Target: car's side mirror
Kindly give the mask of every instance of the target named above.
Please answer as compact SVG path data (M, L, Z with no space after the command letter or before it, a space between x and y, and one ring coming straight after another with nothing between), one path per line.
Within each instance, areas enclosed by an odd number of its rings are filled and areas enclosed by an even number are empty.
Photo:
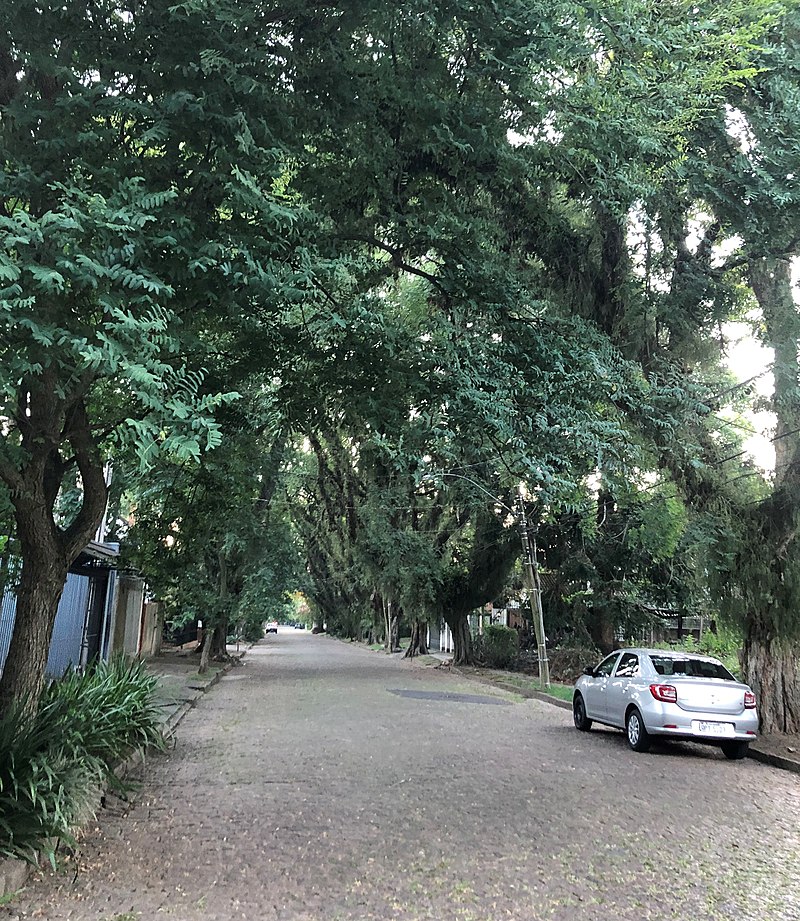
M583 674L591 677L595 677L595 670L593 666L586 666L583 670Z

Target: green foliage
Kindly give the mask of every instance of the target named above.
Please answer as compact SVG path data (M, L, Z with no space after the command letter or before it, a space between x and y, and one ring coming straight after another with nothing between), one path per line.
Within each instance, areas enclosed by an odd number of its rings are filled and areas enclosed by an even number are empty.
M482 4L437 7L414 19L412 11L370 10L368 26L357 7L342 15L330 44L314 45L319 22L308 26L309 52L300 68L307 86L317 85L334 57L341 79L326 96L303 99L310 142L297 170L297 187L330 221L332 238L353 260L328 289L329 299L300 330L310 345L304 369L325 374L305 422L315 457L302 484L299 520L318 600L327 617L359 624L374 594L438 615L487 601L497 587L487 573L505 576L512 556L510 535L485 524L485 510L505 524L502 504L521 479L527 482L542 526L564 515L582 515L587 536L598 525L587 481L599 473L621 501L592 548L582 587L577 578L562 595L573 598L593 581L592 611L626 624L646 620L648 604L686 596L685 568L673 564L688 525L680 497L668 489L656 497L624 486L661 463L660 451L682 454L687 466L702 463L698 437L686 433L707 408L707 389L686 380L685 368L663 361L659 334L678 314L661 294L675 271L663 246L645 273L625 244L640 214L655 216L681 177L690 133L732 88L753 77L755 40L772 20L762 5L612 4L599 11L568 5L545 9L510 0L491 12ZM727 287L709 283L695 288L694 309L713 301L716 322L734 300ZM583 553L583 534L574 533L575 543L559 548L565 556ZM548 26L533 31L517 27L534 15ZM680 314L686 330L697 329L697 317ZM347 359L347 380L336 374L341 359Z
M155 679L147 675L142 663L116 659L109 664L100 663L83 674L74 673L49 687L33 717L21 707L12 708L0 721L0 855L34 860L37 851L44 851L54 864L53 840L70 842L75 825L87 817L104 784L123 785L114 773L120 762L133 751L163 744L158 706L154 703Z
M619 628L633 632L659 609L708 608L714 591L730 612L783 634L798 628L796 553L775 570L796 519L797 484L786 484L780 502L765 502L770 486L742 461L738 428L752 400L722 366L728 320L746 317L771 276L758 260L791 256L798 237L795 126L798 90L796 6L763 0L639 0L582 5L524 0L377 5L356 1L342 9L300 2L274 15L230 0L139 5L130 14L21 0L0 15L0 48L9 47L0 138L5 169L0 185L0 231L0 415L9 420L0 449L0 470L16 498L27 455L85 407L83 434L97 456L114 451L135 517L132 557L145 569L172 615L255 627L267 609L279 616L290 588L307 588L317 611L336 631L363 633L388 606L414 617L460 616L500 592L519 550L508 508L523 481L548 572L548 627L569 642L610 642ZM759 328L776 352L778 449L797 443L797 320L785 297L780 324L762 296ZM61 524L84 523L73 458L79 446L64 435L48 458L48 491L59 480ZM735 115L758 142L747 149L729 126ZM798 467L787 449L779 470Z
M687 635L679 641L669 643L659 644L664 648L678 649L685 652L711 656L720 659L732 674L741 678L741 655L744 637L741 631L733 627L719 626L716 633L709 630L704 631L699 641L691 635Z
M519 652L519 639L517 631L512 628L496 624L490 624L485 627L483 638L482 649L483 656L487 665L494 668L507 668L514 662Z
M598 649L590 645L585 646L559 646L548 650L548 657L550 676L552 681L573 684L582 673L584 668L588 665L595 665L603 657Z
M280 464L285 445L285 435L274 429L270 403L265 406L252 396L226 411L219 419L226 437L225 447L202 458L199 462L160 458L146 477L128 478L128 498L135 508L135 523L127 532L125 551L127 558L148 574L150 585L164 606L165 620L180 625L188 620L201 619L206 628L236 628L249 637L258 638L264 619L286 619L293 612L289 594L304 583L299 551L284 508L272 501L281 479Z
M148 674L144 662L117 656L107 663L100 661L83 673L75 672L54 683L44 699L43 710L52 702L56 710L62 713L65 721L65 744L99 758L110 769L129 752L161 744L160 712L155 701L157 679Z
M45 559L60 579L99 526L105 505L104 463L112 454L145 474L158 459L189 464L223 443L219 418L238 397L217 357L236 353L236 340L256 339L251 351L261 352L266 337L251 336L254 326L272 333L278 312L310 286L312 260L304 248L303 209L286 187L290 139L277 137L289 123L285 101L290 83L272 17L226 0L178 4L144 2L127 11L112 3L87 7L21 0L0 10L0 404L0 477L9 489L17 532L36 531L20 548L24 568ZM29 612L21 597L9 663L0 682L0 707L25 691L11 685L24 670L32 677L28 687L39 687L46 662L26 631L47 631L56 599ZM63 520L52 515L58 490L80 482L80 493Z
M629 531L630 543L637 546L657 563L673 557L687 528L688 514L684 504L675 497L669 496L661 498L657 496L644 503L634 510L634 517L639 520Z

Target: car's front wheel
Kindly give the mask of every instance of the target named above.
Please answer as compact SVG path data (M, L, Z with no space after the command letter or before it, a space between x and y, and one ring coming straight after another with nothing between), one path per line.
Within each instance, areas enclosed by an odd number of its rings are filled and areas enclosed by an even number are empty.
M580 731L587 731L591 729L592 724L592 720L587 717L586 712L584 699L580 693L576 693L573 700L573 717L575 727Z
M721 745L722 750L726 758L733 760L740 760L746 757L749 749L749 743L737 741L726 742Z
M646 729L640 712L635 707L630 709L626 717L626 734L629 745L632 750L639 752L645 752L649 750L650 746L650 737Z

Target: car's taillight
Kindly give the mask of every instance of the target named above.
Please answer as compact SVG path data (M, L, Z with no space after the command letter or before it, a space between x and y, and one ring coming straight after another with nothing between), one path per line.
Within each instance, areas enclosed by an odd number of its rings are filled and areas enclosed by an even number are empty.
M744 693L744 707L747 709L752 709L756 707L756 699L754 693L749 691Z
M655 699L664 702L669 702L673 703L677 702L677 691L674 686L668 685L651 684L649 688L652 695Z

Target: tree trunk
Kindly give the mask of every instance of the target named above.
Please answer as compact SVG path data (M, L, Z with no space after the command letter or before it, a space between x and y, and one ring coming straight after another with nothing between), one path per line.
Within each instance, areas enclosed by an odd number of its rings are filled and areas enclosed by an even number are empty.
M412 622L411 634L411 638L409 646L405 653L404 658L412 658L416 655L428 655L427 640L427 623L414 618Z
M227 661L228 659L226 642L227 638L228 627L227 620L218 624L214 627L211 645L211 658L216 661Z
M211 655L212 642L214 637L215 629L211 628L205 628L201 653L200 662L198 670L198 674L203 675L207 673L209 666Z
M755 692L764 732L800 732L800 604L798 551L797 546L800 529L800 401L798 394L800 323L792 287L792 260L785 258L759 258L749 261L750 279L763 314L765 342L774 350L772 408L776 416L776 436L773 440L776 456L773 493L749 513L752 522L737 569L742 595L746 602L746 636L743 659L744 676Z
M16 601L16 617L12 639L0 681L0 714L4 714L15 700L30 712L34 712L44 685L44 677L52 634L59 602L65 585L68 567L57 559L39 554L24 557Z
M453 665L475 665L473 645L467 615L457 615L452 619L445 617L446 621L451 630L453 641Z
M593 642L604 656L616 648L615 631L615 624L614 619L605 605L599 605L593 608L588 625L590 636Z
M78 394L66 399L61 392L53 370L49 370L30 381L20 407L28 407L14 419L21 434L22 462L18 467L4 461L0 465L0 477L8 486L17 529L22 566L17 598L15 627L0 683L0 716L16 701L31 712L35 711L44 683L44 675L58 606L69 568L100 525L105 511L107 490L102 462L98 454L82 397ZM61 529L54 516L54 506L67 469L58 446L65 437L72 449L83 487L82 504L73 522Z
M210 657L216 660L223 661L227 659L226 641L228 628L229 593L228 570L229 572L228 559L224 547L220 545L217 555L218 565L218 593L219 603L211 638Z
M745 641L742 664L744 679L754 691L759 710L761 732L800 733L800 641L791 642L766 635L751 623Z
M389 631L389 652L396 652L400 650L399 639L399 611L398 607L393 601L387 602L387 608Z

